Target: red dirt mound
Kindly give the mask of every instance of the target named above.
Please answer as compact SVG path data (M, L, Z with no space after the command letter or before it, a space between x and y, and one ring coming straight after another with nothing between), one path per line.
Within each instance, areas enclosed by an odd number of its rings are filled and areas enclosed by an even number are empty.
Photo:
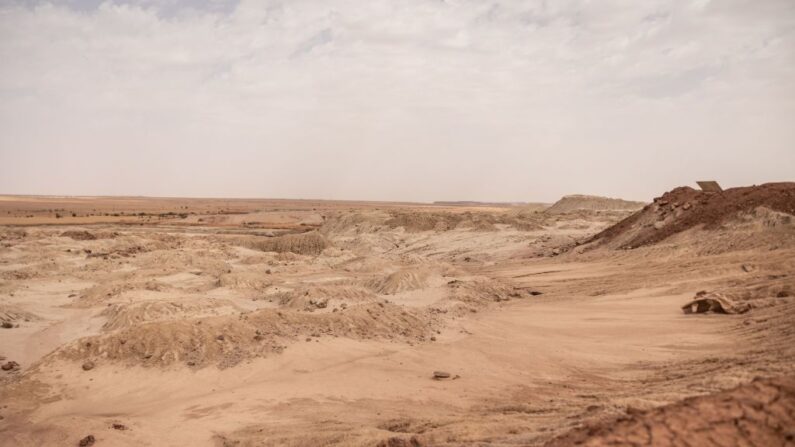
M594 236L587 242L597 242L601 244L612 243L618 248L632 248L654 244L682 231L699 226L708 230L717 228L740 213L751 212L760 206L779 212L795 215L795 183L789 182L764 184L757 186L732 188L719 193L708 193L688 187L680 187L666 193L636 213Z
M732 445L755 446L786 446L795 445L795 377L784 377L775 379L759 379L734 389L710 395L688 398L680 402L618 419L607 423L576 429L547 443L547 447L555 447L576 445L594 447L622 445L630 446L727 446Z

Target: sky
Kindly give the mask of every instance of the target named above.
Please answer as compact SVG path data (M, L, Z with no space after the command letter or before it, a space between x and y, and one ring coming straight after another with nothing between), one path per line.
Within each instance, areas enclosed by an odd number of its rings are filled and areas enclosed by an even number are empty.
M236 0L70 0L57 2L0 0L0 194L194 196L429 201L440 200L553 201L565 194L584 193L646 201L674 187L710 178L726 187L795 179L795 0L496 1L470 0Z

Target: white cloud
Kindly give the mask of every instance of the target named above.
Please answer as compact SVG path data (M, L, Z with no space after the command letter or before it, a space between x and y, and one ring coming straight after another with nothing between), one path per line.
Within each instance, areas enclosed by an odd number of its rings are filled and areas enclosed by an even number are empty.
M559 194L578 191L646 198L672 186L707 176L734 183L786 180L795 164L793 145L795 114L795 5L790 1L578 1L534 2L418 1L254 1L86 2L74 0L65 6L43 3L3 3L0 16L0 192L206 195L410 199L550 200Z

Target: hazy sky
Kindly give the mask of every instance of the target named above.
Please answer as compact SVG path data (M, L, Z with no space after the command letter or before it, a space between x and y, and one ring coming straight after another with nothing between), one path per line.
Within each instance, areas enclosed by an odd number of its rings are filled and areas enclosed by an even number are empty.
M0 0L0 193L272 197L354 199L551 201L567 193L587 193L646 200L673 187L702 179L717 179L727 186L795 179L795 0L597 1L349 0L229 1L225 0L115 1L77 0L50 2Z

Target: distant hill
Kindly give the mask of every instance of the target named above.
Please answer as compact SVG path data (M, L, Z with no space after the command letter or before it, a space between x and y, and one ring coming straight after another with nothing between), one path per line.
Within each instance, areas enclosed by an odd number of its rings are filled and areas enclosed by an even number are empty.
M445 206L479 207L524 207L536 205L540 207L546 207L546 204L522 202L490 202L468 201L435 201L432 205Z
M638 210L644 207L645 203L605 197L584 195L569 195L562 198L550 207L545 210L545 212L554 214L565 213L580 210L600 211L617 210L621 211L626 210L631 211Z
M704 192L688 187L678 187L654 199L653 203L616 224L595 235L589 242L596 242L619 248L632 248L647 245L652 245L680 232L697 227L707 230L715 230L732 221L738 220L741 214L755 214L762 227L773 227L778 218L771 213L782 213L781 217L788 229L792 224L795 213L795 182L783 182L781 183L769 183L756 186L731 188L719 193ZM769 209L770 213L756 211L759 207Z

